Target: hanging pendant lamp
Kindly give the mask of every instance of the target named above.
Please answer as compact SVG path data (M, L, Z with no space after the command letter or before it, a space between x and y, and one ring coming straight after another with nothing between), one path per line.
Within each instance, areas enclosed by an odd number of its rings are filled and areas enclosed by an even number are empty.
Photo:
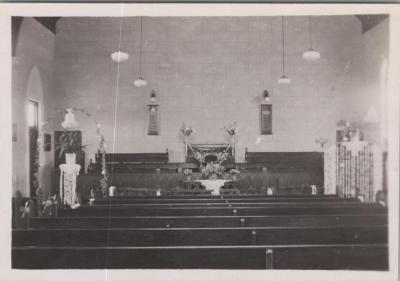
M147 81L142 78L142 17L140 17L140 54L139 71L139 78L134 81L134 85L137 87L147 86Z
M319 59L320 59L320 53L314 50L312 46L311 21L311 15L309 18L309 38L310 48L302 54L303 59L309 61L315 61Z
M270 99L268 90L265 90L263 93L263 100L265 104L266 102L268 105L271 101Z
M119 62L123 62L129 59L129 54L125 52L119 51L117 51L111 54L111 59L114 61Z
M292 81L285 75L285 56L284 52L285 48L284 33L284 17L282 17L282 76L278 79L278 83L281 84L288 84Z
M122 22L123 18L121 15L120 22L120 39L119 43L120 42L118 51L111 53L110 57L111 57L112 60L119 63L119 62L123 62L129 59L129 54L125 52L121 51L122 32Z

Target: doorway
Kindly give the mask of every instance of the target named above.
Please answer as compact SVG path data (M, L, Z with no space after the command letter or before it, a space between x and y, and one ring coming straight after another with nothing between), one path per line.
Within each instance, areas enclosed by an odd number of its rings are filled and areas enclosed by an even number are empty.
M29 171L30 193L30 197L35 196L38 185L39 160L38 145L38 136L39 130L38 125L39 115L38 117L39 111L39 103L33 100L29 100L28 105L27 119L29 131Z

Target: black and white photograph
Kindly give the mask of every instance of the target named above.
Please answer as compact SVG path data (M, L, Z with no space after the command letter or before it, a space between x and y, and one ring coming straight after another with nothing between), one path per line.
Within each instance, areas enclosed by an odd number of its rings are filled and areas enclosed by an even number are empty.
M7 177L2 219L5 234L3 260L10 280L122 280L122 275L132 280L178 280L181 273L187 280L295 280L397 280L398 276L399 158L399 34L399 5L358 5L188 4L43 4L0 4L1 34L0 56L6 59L0 70L4 91L4 150L7 156L1 166Z

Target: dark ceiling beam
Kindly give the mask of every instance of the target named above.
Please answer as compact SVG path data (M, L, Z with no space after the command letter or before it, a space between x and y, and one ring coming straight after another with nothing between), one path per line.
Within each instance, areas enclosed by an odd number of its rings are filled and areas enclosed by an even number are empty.
M18 17L15 16L11 17L11 23L12 41L12 56L16 56L16 50L18 41L19 33L23 18L22 17Z
M378 24L383 20L389 16L386 14L378 14L376 15L356 15L357 18L361 21L362 25L362 32L364 33L366 32ZM55 34L56 32L57 21L61 18L59 17L33 17L46 28Z
M46 28L51 31L51 32L55 34L56 33L57 21L61 18L59 17L34 17L35 21L36 20Z
M364 33L371 29L389 16L386 14L378 14L376 15L356 15L357 18L361 21L362 25L362 33Z

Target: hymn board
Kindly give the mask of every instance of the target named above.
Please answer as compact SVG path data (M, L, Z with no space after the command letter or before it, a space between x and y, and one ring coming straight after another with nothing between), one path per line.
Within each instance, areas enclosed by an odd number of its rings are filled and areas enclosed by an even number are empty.
M272 133L272 105L270 104L261 104L260 109L260 130L261 135L271 135Z

